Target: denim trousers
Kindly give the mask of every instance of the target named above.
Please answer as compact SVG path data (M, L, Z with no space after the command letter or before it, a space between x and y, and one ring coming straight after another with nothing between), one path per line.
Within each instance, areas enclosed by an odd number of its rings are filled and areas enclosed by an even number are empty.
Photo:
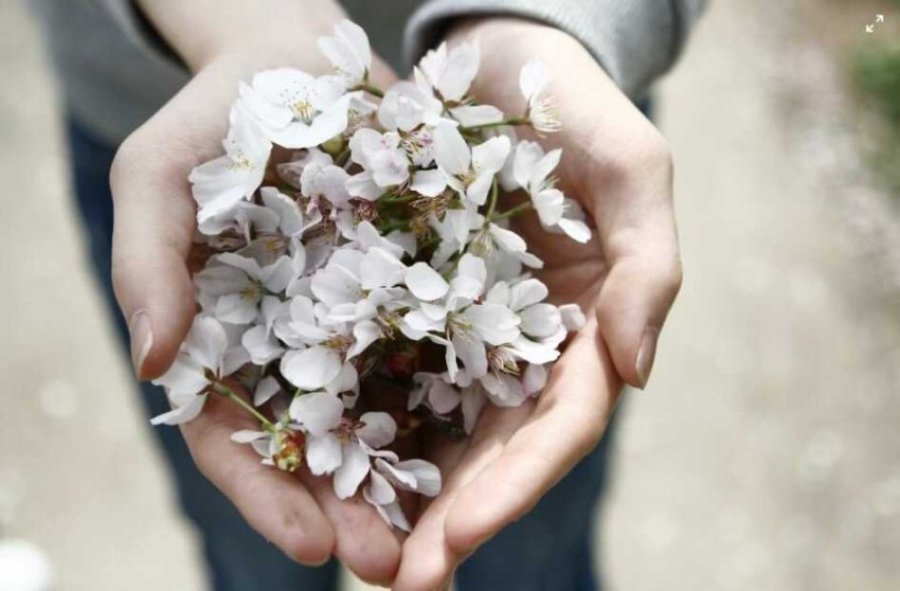
M601 588L592 563L597 550L594 538L594 514L604 486L610 436L608 432L601 444L552 489L531 512L488 541L459 567L455 581L459 591L591 591ZM152 430L168 464L181 509L200 533L208 571L209 588L215 591L330 591L338 588L339 565L333 559L319 568L296 564L249 527L229 501L197 471L178 428L162 426ZM110 277L113 212L108 176L116 146L105 144L71 120L67 128L77 209L88 246L91 267L102 292L124 353L128 346L127 326L115 301ZM147 418L169 410L163 389L142 382L139 395Z

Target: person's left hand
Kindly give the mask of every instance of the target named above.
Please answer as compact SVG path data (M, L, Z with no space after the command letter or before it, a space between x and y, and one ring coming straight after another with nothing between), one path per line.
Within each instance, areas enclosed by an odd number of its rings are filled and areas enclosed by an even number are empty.
M482 67L470 93L480 101L496 105L509 114L522 113L524 105L516 83L521 65L535 59L542 61L554 80L550 91L557 99L562 131L543 142L549 147L563 147L558 186L584 208L596 228L589 244L581 245L540 229L533 212L521 217L514 228L546 264L539 276L548 286L553 303L578 302L589 318L552 370L550 380L541 397L518 408L486 407L470 440L451 442L439 434L426 435L420 455L439 465L446 481L439 496L421 507L417 523L403 547L400 569L393 588L400 591L440 589L448 585L458 564L508 524L524 515L599 442L624 382L640 388L646 384L653 361L657 337L682 280L673 212L671 160L664 141L649 121L637 110L575 39L551 27L514 19L492 18L464 24L451 33L450 43L475 36L482 48Z

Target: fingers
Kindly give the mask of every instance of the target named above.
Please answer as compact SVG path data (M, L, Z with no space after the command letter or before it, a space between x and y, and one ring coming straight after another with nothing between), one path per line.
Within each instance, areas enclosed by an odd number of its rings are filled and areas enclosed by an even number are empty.
M133 366L139 379L153 379L168 369L190 325L195 311L193 288L186 263L195 225L195 209L187 177L193 166L220 154L230 103L234 100L237 73L223 65L202 71L166 105L122 144L111 167L110 180L115 209L113 243L113 283L118 301L130 329Z
M132 360L138 377L145 379L157 377L169 367L189 327L194 313L193 288L185 262L190 247L194 223L194 213L184 172L169 169L152 154L150 141L130 140L118 151L110 176L115 208L113 243L113 283L118 301L128 324L131 335Z
M472 551L511 522L522 516L583 457L598 444L618 396L621 384L610 362L599 333L596 319L590 319L552 371L550 381L528 422L515 432L499 456L488 464L472 482L459 491L446 517L445 533L447 542L459 555Z
M626 383L639 388L646 387L653 364L658 338L669 310L680 288L682 275L672 199L672 172L671 159L661 137L648 126L640 128L646 139L632 142L631 146L618 156L605 162L605 166L585 189L595 196L593 209L604 258L608 266L608 272L597 299L596 312L600 327L618 373Z
M361 498L360 493L350 499L342 500L335 495L331 478L317 477L304 470L300 478L313 495L327 518L333 526L335 539L334 554L344 565L361 579L369 583L387 585L393 580L400 562L401 549L399 540L392 530L369 504Z
M640 223L618 230L604 241L610 267L596 302L596 314L605 340L618 373L627 384L644 389L649 379L656 352L658 337L681 284L682 276L675 229L670 207L661 204L662 211L648 212Z
M415 527L403 546L403 554L400 569L394 584L395 591L427 591L443 588L448 585L456 568L466 555L451 547L447 542L445 532L446 517L459 491L477 477L481 470L501 454L506 443L518 427L525 422L532 409L532 405L527 403L515 408L502 408L491 406L486 408L468 445L458 444L446 447L440 457L432 458L447 477L441 492L427 507L417 521Z
M214 485L226 495L252 527L294 560L307 565L317 565L327 561L335 544L335 535L331 525L311 494L294 476L261 464L259 456L248 446L235 443L230 440L231 433L241 429L257 429L258 425L226 400L211 395L204 410L197 418L181 427L186 441L198 468Z

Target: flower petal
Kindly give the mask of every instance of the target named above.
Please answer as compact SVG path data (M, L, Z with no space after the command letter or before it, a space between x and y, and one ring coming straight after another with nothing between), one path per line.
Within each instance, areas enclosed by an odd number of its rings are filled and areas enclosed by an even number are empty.
M316 475L329 474L335 471L342 463L342 448L341 443L338 438L329 433L319 436L311 436L306 439L306 460L311 472Z
M398 496L388 480L381 474L374 470L370 475L370 483L368 487L368 500L378 505L385 505L394 502ZM376 462L385 462L382 460L376 460Z
M284 352L284 349L278 345L277 340L271 336L264 325L256 325L244 332L241 338L241 343L248 353L252 362L257 365L264 365L277 358Z
M542 301L548 296L549 291L545 284L538 279L530 278L517 283L510 288L509 308L515 311L519 311L527 307Z
M506 306L496 304L486 303L473 305L466 309L463 315L480 337L488 344L498 346L513 341L520 333L520 318Z
M354 344L347 350L347 360L352 359L362 353L374 342L381 338L382 334L381 328L373 321L368 320L356 324L353 328Z
M418 170L414 173L411 185L411 190L420 194L430 197L434 197L443 192L446 187L446 178L440 169L429 169L427 170Z
M292 401L289 411L291 419L303 425L304 429L314 436L324 436L341 424L344 408L343 402L337 396L324 392L314 392L298 396Z
M370 462L369 457L359 444L352 442L343 444L342 449L343 460L340 466L334 473L333 483L336 496L341 499L345 499L354 495L370 470Z
M586 321L585 316L580 307L576 304L565 304L558 307L561 316L561 320L566 330L570 332L580 330L584 325Z
M487 395L495 405L503 407L515 407L521 405L526 397L525 391L520 381L514 377L504 374L499 374L489 373L481 378L481 382L485 389Z
M369 249L364 258L360 270L361 287L366 290L370 290L382 287L391 287L403 281L406 267L396 256L384 249L378 247L374 247Z
M201 412L208 395L196 395L185 405L174 408L170 411L159 415L151 419L151 425L157 425L163 424L172 426L185 423L190 421L197 417Z
M396 471L410 473L414 476L416 483L415 491L426 496L433 497L440 493L442 483L442 479L439 469L433 464L424 460L418 459L412 459L397 463L393 466Z
M417 262L406 270L405 275L404 282L414 296L423 301L432 301L442 297L447 293L449 286L442 276L430 266L423 262Z
M261 406L273 398L281 389L281 387L277 380L272 376L266 376L258 383L254 393L253 402L254 406Z
M522 380L522 384L525 391L529 396L537 395L543 389L547 382L549 373L546 365L530 363L523 373Z
M231 441L241 444L251 443L258 440L269 437L269 433L264 431L248 430L240 430L233 433L230 437Z
M397 431L396 423L389 413L383 412L367 412L360 417L360 421L364 424L361 428L357 429L356 434L359 439L371 448L377 449L385 446L393 442Z
M503 168L510 151L511 146L510 139L505 136L496 136L472 148L472 167L476 172L491 171L495 173Z
M474 378L478 378L486 374L488 370L488 365L486 349L483 341L477 337L472 338L466 336L454 335L451 341L455 354L463 363L468 373ZM452 372L448 362L448 370Z
M532 202L539 217L541 223L545 226L553 226L557 224L563 216L564 206L564 197L562 192L557 189L546 189L532 196Z
M468 145L456 127L448 125L440 125L435 128L433 135L435 162L447 173L454 176L460 176L468 173L471 160L471 154Z
M433 381L431 387L428 392L428 400L429 404L436 414L446 414L450 412L458 406L460 402L460 395L458 390L453 386L438 378Z
M243 293L236 293L222 296L217 301L215 307L215 318L230 324L248 324L254 320L258 313L257 300Z
M537 338L543 338L548 337L556 333L561 324L561 316L557 307L551 304L545 303L537 303L526 308L519 313L521 320L521 331L529 336Z
M199 363L202 367L216 371L220 368L225 351L228 345L228 339L224 328L220 322L213 318L204 316L200 316L195 319L183 346L188 355Z
M305 390L317 390L322 388L337 377L341 370L342 362L340 355L335 349L318 345L307 349L298 351L294 350L285 354L281 361L280 367L283 376L296 387Z
M591 233L590 229L585 222L575 219L561 218L557 225L564 233L574 240L580 243L587 243L591 237Z

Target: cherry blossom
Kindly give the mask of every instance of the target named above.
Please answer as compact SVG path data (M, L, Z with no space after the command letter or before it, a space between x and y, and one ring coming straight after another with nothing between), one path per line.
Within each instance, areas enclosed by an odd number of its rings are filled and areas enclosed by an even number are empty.
M492 182L499 171L503 168L510 151L510 140L505 136L495 136L478 145L470 147L456 127L445 125L436 127L434 134L434 158L439 168L444 172L447 184L474 204L479 206L485 204Z
M261 126L239 103L232 108L229 118L230 126L227 138L223 141L225 155L194 168L188 178L192 185L192 194L198 206L198 223L202 224L209 219L229 211L244 199L250 199L262 181L272 145L264 136Z
M428 51L422 59L415 71L416 80L420 87L431 89L441 101L456 103L463 99L476 75L480 64L480 52L478 46L472 43L464 43L449 49L447 43L442 43L438 48Z
M519 83L520 90L526 101L526 118L534 129L539 133L554 133L561 128L554 99L546 92L546 88L550 81L542 63L536 61L527 63L520 72Z
M173 364L168 371L152 383L165 387L173 409L152 419L151 423L155 425L161 424L174 425L190 421L200 413L206 400L209 387L213 379L224 377L237 369L226 356L229 343L226 331L218 321L209 317L197 316Z
M584 222L584 214L580 207L573 201L565 197L562 192L554 187L554 181L550 175L558 164L561 156L561 150L557 149L546 154L537 142L523 141L517 145L513 160L513 177L518 186L526 190L543 226L550 231L556 229L579 242L587 242L590 238L590 230Z
M271 141L287 148L308 148L318 145L343 132L347 126L349 105L353 95L345 92L345 86L338 76L314 77L302 71L288 68L260 72L254 76L251 85L242 84L240 90L241 104L256 118Z
M334 37L319 37L318 44L319 48L332 64L348 89L352 89L367 83L372 59L369 41L363 29L354 23L344 20L334 26Z
M557 188L554 175L563 153L517 137L515 126L529 126L541 134L559 129L546 73L540 64L526 64L518 82L527 105L523 114L511 116L469 94L481 60L477 45L440 46L426 54L414 70L414 78L380 90L371 81L372 55L367 37L360 27L344 20L318 45L335 70L321 77L290 68L261 71L239 86L221 156L194 168L189 178L197 208L197 242L206 258L194 277L198 314L171 368L155 382L165 387L173 410L153 419L153 424L179 424L196 418L210 395L223 396L255 419L259 426L233 433L233 442L251 446L267 466L329 478L339 499L360 495L388 524L409 531L412 526L400 507L400 494L438 495L442 485L439 468L421 459L402 457L391 446L399 430L425 429L422 413L471 435L486 405L513 407L542 392L568 335L584 326L585 317L577 304L551 305L547 287L527 271L542 266L510 219L527 209L534 209L543 229L584 243L592 237L583 210ZM367 392L376 379L409 389L405 405L386 407L384 400ZM510 207L505 196L520 189L528 196L526 203Z

